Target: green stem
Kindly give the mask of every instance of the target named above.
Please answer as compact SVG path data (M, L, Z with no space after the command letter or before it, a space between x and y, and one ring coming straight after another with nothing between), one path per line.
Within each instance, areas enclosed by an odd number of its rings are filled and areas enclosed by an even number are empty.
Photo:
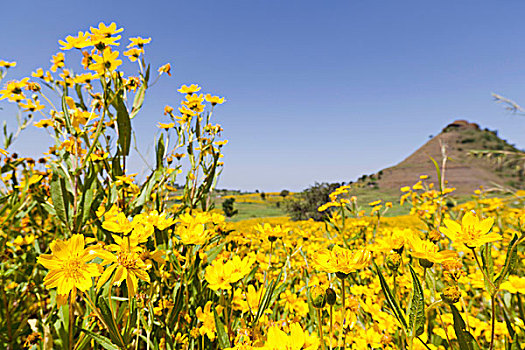
M489 350L492 350L494 345L495 333L495 322L496 318L495 311L495 295L492 295L491 298L492 315L491 326L491 340Z
M69 324L68 328L69 336L68 349L71 350L73 349L73 306L72 304L71 291L68 298Z
M333 330L333 305L330 305L330 336L329 340L330 344L330 350L332 350L332 346Z
M325 346L323 337L322 324L322 313L321 308L319 308L317 309L318 313L318 326L319 336L321 344L322 350L325 350Z
M341 329L340 331L342 336L344 332L345 319L344 319L346 311L345 308L345 298L346 300L345 293L345 279L343 278L341 279L342 285L342 309L341 307L342 313ZM345 349L346 341L346 339L343 335L343 340L342 349Z

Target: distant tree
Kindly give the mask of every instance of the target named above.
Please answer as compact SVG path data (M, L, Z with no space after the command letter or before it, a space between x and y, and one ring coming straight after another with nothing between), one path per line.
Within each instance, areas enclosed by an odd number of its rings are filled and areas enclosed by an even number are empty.
M262 192L261 191L260 196L262 200L266 200L266 196L265 192Z
M238 209L234 209L234 205L235 199L233 198L228 198L222 203L222 207L224 212L227 217L231 217L237 214L238 213Z
M287 197L290 193L290 191L285 189L284 189L280 192L280 196L284 197L283 198Z
M318 212L318 207L329 201L329 194L342 185L339 183L315 183L314 185L285 201L285 207L292 220L306 220L311 218L316 221L321 221L328 217L330 213L330 209L323 212Z

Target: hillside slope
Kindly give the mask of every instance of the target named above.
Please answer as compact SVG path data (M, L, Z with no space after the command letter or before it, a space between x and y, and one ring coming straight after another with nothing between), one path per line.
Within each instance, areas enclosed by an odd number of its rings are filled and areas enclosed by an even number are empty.
M431 181L437 185L438 181L434 165L430 158L435 159L440 165L442 158L441 145L445 145L448 158L446 168L446 179L449 183L448 187L456 187L456 194L470 194L481 185L491 188L495 185L518 188L523 187L523 170L517 170L503 162L498 163L494 160L483 158L476 158L468 153L472 150L500 150L521 152L514 147L498 137L496 132L487 129L481 130L477 124L462 120L457 120L446 127L438 134L400 163L392 167L384 169L361 182L368 186L378 188L382 190L395 190L407 185L411 185L418 181L420 175L428 175Z

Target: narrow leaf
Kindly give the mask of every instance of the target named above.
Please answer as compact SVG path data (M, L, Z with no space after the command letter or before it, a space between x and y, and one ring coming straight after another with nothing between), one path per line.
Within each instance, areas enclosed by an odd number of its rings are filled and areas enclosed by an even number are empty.
M81 329L81 331L85 333L91 338L97 342L97 343L105 349L110 350L119 350L118 346L111 342L111 340L99 334L90 331L85 329Z
M425 313L425 307L423 290L420 282L418 278L411 265L409 265L410 272L412 276L413 282L413 295L410 309L409 320L409 328L412 335L414 337L421 335L424 331L425 321L426 320Z
M121 150L121 154L128 157L131 143L131 126L130 117L127 110L120 93L116 97L115 103L114 105L117 111L117 116L118 136L119 134L118 143Z
M50 185L50 193L53 204L54 209L58 217L67 225L68 221L67 209L68 203L67 190L66 192L64 181L57 176L53 174Z
M374 263L380 279L380 283L387 302L392 310L394 315L401 324L405 330L407 330L407 326L404 314L399 306L397 301L395 297L392 293L381 271L378 266Z
M466 325L459 312L454 305L450 305L453 314L454 328L459 345L461 350L475 350L480 349L475 339L466 329Z
M215 324L217 332L217 336L220 348L222 349L229 348L231 347L229 338L224 325L220 319L215 308L213 308L213 309Z
M517 251L518 245L514 243L518 242L518 236L516 233L513 238L510 242L508 248L505 263L501 272L498 276L495 281L496 288L498 288L506 279L515 268L518 262L518 256Z
M104 322L107 326L110 337L113 342L117 343L118 346L124 347L126 346L122 342L121 336L119 332L113 316L110 309L106 299L101 297L98 301L98 306L101 312L102 317Z

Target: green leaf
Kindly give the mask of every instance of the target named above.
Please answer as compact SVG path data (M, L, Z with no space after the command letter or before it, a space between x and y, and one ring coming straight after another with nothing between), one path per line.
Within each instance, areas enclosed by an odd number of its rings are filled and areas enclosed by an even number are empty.
M229 338L224 325L220 319L215 308L215 306L213 309L215 324L217 332L217 338L221 349L229 348L231 347Z
M378 273L380 280L381 287L385 296L387 302L392 310L394 315L401 324L405 330L407 330L407 326L404 314L399 306L397 301L395 297L392 293L381 271L374 261L374 264Z
M94 340L101 346L105 349L110 350L119 350L119 347L112 342L111 341L111 340L99 334L90 331L85 329L81 329L81 331L85 333L91 338Z
M69 113L69 109L66 100L66 94L62 95L62 110L64 115L66 127L69 133L72 133L71 119Z
M206 253L207 259L206 261L208 264L212 262L224 248L224 247L226 244L226 242L222 242L222 243L215 246L209 249Z
M138 313L136 305L135 299L132 299L129 305L129 316L127 320L126 326L124 334L124 340L127 344L128 343L130 342L133 334L133 331L137 325L137 321Z
M158 141L156 149L156 169L159 169L163 167L163 161L165 150L164 140L164 136L165 135L161 134Z
M130 115L130 119L132 119L135 117L142 107L144 101L146 89L147 89L147 82L143 82L141 86L139 87L137 92L135 95L132 108Z
M459 312L454 305L450 305L453 314L454 328L459 345L461 350L478 350L479 346L476 341L474 337L466 330L466 325Z
M162 170L155 170L148 178L142 188L138 197L131 202L131 207L138 209L137 213L141 211L142 206L150 199L151 193L153 189L158 182L162 177Z
M82 86L79 84L75 84L75 90L79 99L79 104L82 109L86 111L88 110L88 109L85 104L82 93L81 88L82 90Z
M125 347L125 345L118 330L115 320L109 307L108 303L105 298L102 297L98 299L98 305L102 318L108 329L109 334L112 341L121 347Z
M420 282L418 278L411 265L409 265L410 272L412 276L413 282L413 295L410 309L409 320L409 328L412 338L423 334L426 319L425 314L425 307L423 290Z
M270 304L270 300L271 301L275 291L276 285L281 279L284 267L284 265L277 278L269 283L264 295L258 308L257 313L252 325L255 325L259 319L264 313Z
M129 155L129 153L131 142L131 123L129 114L122 98L121 94L115 95L115 101L114 106L117 112L117 116L118 136L119 134L118 142L122 155L127 156Z
M494 293L493 281L494 277L494 267L493 260L491 254L491 243L487 243L481 247L481 254L483 267L489 279L484 278L484 282L486 290L491 295L495 294Z
M501 272L498 276L495 281L495 285L498 290L499 287L506 279L515 268L518 262L518 256L517 252L518 244L515 243L518 241L518 236L516 233L513 238L510 242L508 248L505 263Z
M53 204L54 209L57 215L67 226L68 222L68 210L67 212L68 204L68 195L65 184L63 179L53 174L50 185L50 193Z

